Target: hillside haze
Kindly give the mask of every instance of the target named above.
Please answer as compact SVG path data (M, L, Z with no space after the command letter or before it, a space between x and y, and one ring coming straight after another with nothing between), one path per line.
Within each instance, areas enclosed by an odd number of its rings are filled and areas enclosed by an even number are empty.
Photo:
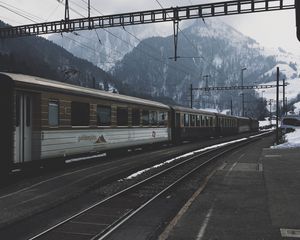
M24 38L5 39L1 39L0 44L0 71L26 74L36 76L42 77L87 87L93 87L94 81L97 88L107 89L112 88L115 84L111 76L90 62L79 58L57 45L41 37L22 37ZM0 22L0 27L7 26L2 22Z

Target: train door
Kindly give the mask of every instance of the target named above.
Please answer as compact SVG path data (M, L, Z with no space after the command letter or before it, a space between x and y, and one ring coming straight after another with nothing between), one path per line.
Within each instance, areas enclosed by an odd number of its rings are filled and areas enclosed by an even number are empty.
M181 135L181 127L180 123L181 125L180 113L175 112L175 125L174 129L176 130L174 130L175 136L175 141L178 142L180 141Z
M32 95L25 93L16 93L16 120L15 143L15 156L14 163L22 163L31 161L32 155Z

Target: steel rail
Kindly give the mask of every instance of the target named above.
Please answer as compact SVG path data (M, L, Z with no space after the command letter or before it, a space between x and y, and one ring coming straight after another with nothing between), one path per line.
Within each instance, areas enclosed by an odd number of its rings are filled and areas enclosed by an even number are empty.
M257 135L246 138L241 141L231 143L227 145L221 146L217 148L208 150L192 156L151 176L136 183L100 201L70 217L64 220L42 232L30 238L29 240L34 240L38 239L42 237L66 223L77 217L86 213L94 208L126 193L128 193L138 187L140 187L144 184L149 182L164 174L169 173L173 170L193 161L198 158L205 156L216 151L228 148L220 153L211 157L207 160L191 170L166 187L158 193L153 196L148 200L134 210L122 216L106 228L99 233L94 235L91 239L94 240L100 240L104 239L116 230L144 208L152 202L157 198L173 187L177 184L185 179L193 173L214 160L227 153L235 149L254 141L262 136L271 133L267 132L262 134Z

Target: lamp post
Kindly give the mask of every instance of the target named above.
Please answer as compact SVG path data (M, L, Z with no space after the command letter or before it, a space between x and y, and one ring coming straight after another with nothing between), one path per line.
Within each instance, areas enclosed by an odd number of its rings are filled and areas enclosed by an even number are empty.
M244 109L244 93L243 88L244 84L243 80L244 82L243 77L243 72L248 69L244 67L244 68L241 69L241 80L242 86L241 84L242 88L242 116L243 118L245 114Z

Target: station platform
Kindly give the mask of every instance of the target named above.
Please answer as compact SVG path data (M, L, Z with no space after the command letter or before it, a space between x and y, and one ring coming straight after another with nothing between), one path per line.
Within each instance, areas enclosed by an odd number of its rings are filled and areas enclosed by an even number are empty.
M230 155L223 165L207 180L207 184L203 190L191 200L190 206L184 206L178 214L160 237L160 240L168 239L177 240L195 239L196 240L261 240L300 239L300 148L288 149L274 149L267 147L272 145L271 139L267 142L263 141L266 146L262 149L259 141L257 145L250 149L245 148Z

